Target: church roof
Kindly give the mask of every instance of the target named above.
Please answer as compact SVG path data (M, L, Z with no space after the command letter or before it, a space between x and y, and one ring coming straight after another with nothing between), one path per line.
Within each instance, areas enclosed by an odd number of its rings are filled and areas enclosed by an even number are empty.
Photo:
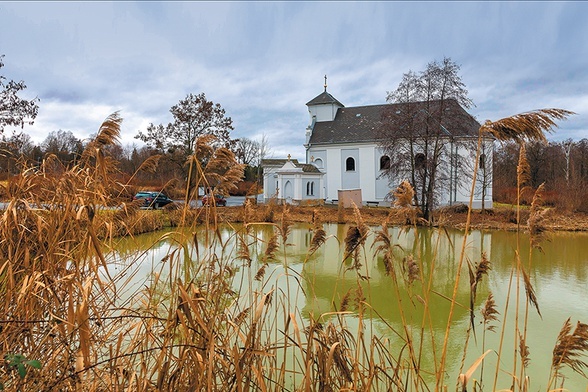
M317 167L312 164L298 164L295 166L302 168L302 171L306 173L321 173L321 172Z
M309 144L351 143L364 142L374 142L378 140L380 131L386 127L401 127L406 118L405 113L410 113L416 124L423 124L426 119L438 117L428 113L438 114L441 108L440 101L431 101L427 107L427 102L417 102L406 104L386 104L366 106L339 108L333 121L315 122ZM456 100L450 99L443 102L444 115L440 130L450 136L477 136L480 125L475 119L461 107Z
M261 164L263 166L277 166L281 167L289 160L287 159L262 159ZM296 159L291 159L292 162L296 165L298 165L298 160Z
M299 163L297 159L263 159L261 163L263 167L282 167L289 161L298 169L302 169L302 172L307 173L322 173L317 167L312 164Z
M328 104L332 104L334 103L342 107L344 107L345 106L341 103L329 93L325 90L325 91L314 98L307 103L305 104L308 106L315 105Z

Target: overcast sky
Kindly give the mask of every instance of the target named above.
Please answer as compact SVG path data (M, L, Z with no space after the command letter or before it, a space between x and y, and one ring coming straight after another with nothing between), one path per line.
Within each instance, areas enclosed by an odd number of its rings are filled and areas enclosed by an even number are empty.
M565 122L549 138L555 140L588 138L588 2L206 2L0 2L0 53L5 55L1 73L9 79L26 81L26 97L40 97L39 114L34 125L24 129L38 144L52 131L63 129L83 139L96 132L103 119L118 110L123 118L122 144L142 143L133 137L150 123L166 124L172 120L169 109L189 94L205 93L208 99L222 106L235 125L233 136L259 140L265 133L275 158L287 156L304 160L304 135L309 119L306 103L323 91L324 75L328 75L328 91L346 106L381 104L398 85L403 73L423 70L428 62L449 57L461 66L461 75L476 106L469 110L481 123L534 109L556 107L574 111L578 114Z

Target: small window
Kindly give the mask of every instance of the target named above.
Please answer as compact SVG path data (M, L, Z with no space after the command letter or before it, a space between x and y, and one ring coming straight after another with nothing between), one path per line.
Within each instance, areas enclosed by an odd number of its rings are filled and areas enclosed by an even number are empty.
M314 161L315 168L316 167L320 169L323 168L323 162L321 158L316 158Z
M423 169L425 166L426 162L426 158L424 154L422 153L417 153L414 158L414 164L416 169Z
M481 154L479 158L479 169L484 169L486 164L486 158L485 154Z
M354 158L350 157L349 156L346 160L346 171L355 171L355 162Z
M390 160L389 156L385 155L380 158L380 170L388 170L390 167Z
M306 194L309 196L313 196L314 194L314 182L310 181L312 182L307 182L306 190Z

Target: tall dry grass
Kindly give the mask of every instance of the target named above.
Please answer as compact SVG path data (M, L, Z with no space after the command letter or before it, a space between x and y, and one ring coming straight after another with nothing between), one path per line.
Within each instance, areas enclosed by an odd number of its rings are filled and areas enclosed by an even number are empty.
M398 213L405 217L405 229L416 234L413 249L402 249L384 221L379 229L366 226L357 207L353 209L354 221L341 237L344 247L340 276L354 276L354 284L341 299L333 295L330 311L319 314L304 314L296 299L303 296L312 298L311 290L303 282L311 277L291 267L288 252L291 228L288 206L268 205L261 210L245 205L243 225L227 233L216 219L215 205L191 211L188 199L182 208L166 214L172 224L183 228L162 235L175 243L154 266L147 280L136 286L137 266L144 262L142 253L125 261L109 259L106 253L116 235L132 233L159 223L142 221L137 206L115 197L124 193L124 185L111 181L115 166L102 147L116 141L121 118L116 114L109 117L77 166L67 169L49 157L41 167L27 169L7 187L10 201L0 220L0 291L4 300L0 317L0 342L4 366L0 367L0 381L4 389L30 391L343 391L393 391L498 390L497 375L506 372L513 375L508 390L525 391L531 389L525 369L533 349L526 346L526 317L515 322L514 368L506 369L498 359L495 370L483 365L488 356L501 356L507 347L486 347L486 333L504 333L513 309L498 309L491 292L481 309L483 323L477 327L471 320L464 331L454 329L458 289L465 285L471 298L464 308L472 316L478 309L477 288L491 271L491 261L482 253L478 261L465 259L469 217L454 280L453 295L441 298L449 304L441 336L436 332L440 321L433 304L441 296L432 288L442 230L432 246L432 260L425 262L416 217L410 202L411 184L403 183L396 193ZM563 386L563 367L583 372L588 341L585 324L578 323L575 329L566 321L556 341L548 390ZM208 154L210 167L203 166L198 155L191 157L191 184L210 186L212 182L229 186L239 173L227 164L232 158L226 150L217 154L202 139L196 154ZM401 325L391 325L372 307L367 240L374 236L373 250L383 262L391 292L390 307L400 314ZM471 364L462 359L460 374L448 378L447 352L449 339L457 336L464 340L463 351L482 334L482 354ZM525 290L522 302L526 309L538 308L528 272L533 265L522 266L515 251L509 297ZM313 216L312 235L306 261L327 242L327 237L319 217ZM533 235L543 235L539 194L529 222ZM483 126L508 136L514 121L501 121ZM395 341L375 333L374 318L389 329ZM545 118L563 111L539 115L539 130L550 124ZM270 227L270 236L261 235L256 226ZM526 117L521 129L528 130L535 120ZM466 283L460 279L462 272L470 276ZM105 206L115 206L114 211L103 211Z

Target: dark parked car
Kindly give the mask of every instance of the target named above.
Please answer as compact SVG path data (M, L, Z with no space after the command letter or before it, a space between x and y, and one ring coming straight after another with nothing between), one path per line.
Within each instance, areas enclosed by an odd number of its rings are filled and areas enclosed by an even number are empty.
M226 206L227 201L225 197L221 195L217 194L214 194L214 204L218 206ZM202 203L203 207L205 205L212 204L212 200L211 195L204 195L202 199Z
M133 198L133 200L143 200L144 202L143 207L150 207L156 209L163 207L173 202L172 200L168 198L165 194L159 192L143 191L139 191Z

